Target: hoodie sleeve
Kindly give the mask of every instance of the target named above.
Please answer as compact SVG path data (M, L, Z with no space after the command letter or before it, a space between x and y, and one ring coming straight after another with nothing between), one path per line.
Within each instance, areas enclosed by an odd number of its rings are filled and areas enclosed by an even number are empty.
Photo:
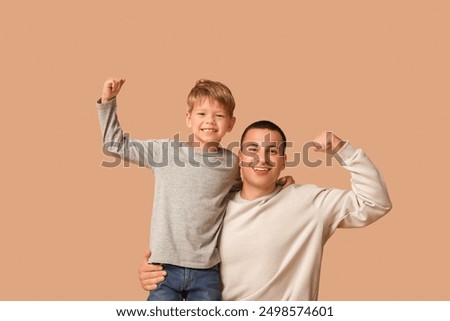
M389 212L392 208L392 204L384 181L380 173L372 162L362 149L355 148L347 141L336 156L342 167L348 170L351 175L351 190L333 189L320 189L314 198L313 203L317 206L324 221L324 225L329 228L329 235L331 235L336 228L349 228L366 226L377 220Z
M131 162L142 167L151 167L152 161L156 158L160 156L161 143L156 140L140 140L132 138L122 130L116 112L117 106L116 97L106 103L97 102L97 109L103 141L103 151L106 155L114 157L117 160L122 160L127 162Z

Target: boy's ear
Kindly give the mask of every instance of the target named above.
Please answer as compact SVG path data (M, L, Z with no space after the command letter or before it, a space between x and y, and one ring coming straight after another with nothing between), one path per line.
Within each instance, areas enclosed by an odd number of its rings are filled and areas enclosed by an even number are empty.
M186 124L188 128L191 128L192 126L191 120L191 116L190 112L186 112Z
M236 117L231 117L230 121L230 125L227 131L230 132L233 128L235 124L236 120Z

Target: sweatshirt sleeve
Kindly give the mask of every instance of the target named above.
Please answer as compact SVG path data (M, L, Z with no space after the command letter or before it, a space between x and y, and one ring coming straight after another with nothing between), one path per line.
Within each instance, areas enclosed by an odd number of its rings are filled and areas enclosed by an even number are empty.
M385 183L380 173L372 162L362 149L356 149L348 141L337 154L337 158L343 168L347 169L351 174L351 190L331 189L322 189L318 192L313 201L318 208L325 222L325 227L329 227L330 236L337 227L342 228L362 227L368 225L377 220L386 214L391 210L392 206Z
M114 157L122 160L131 162L142 167L151 167L152 159L158 155L159 147L158 141L150 140L145 141L131 138L128 134L124 134L119 122L116 111L117 107L116 97L106 103L97 102L97 108L103 141L103 151L106 155Z

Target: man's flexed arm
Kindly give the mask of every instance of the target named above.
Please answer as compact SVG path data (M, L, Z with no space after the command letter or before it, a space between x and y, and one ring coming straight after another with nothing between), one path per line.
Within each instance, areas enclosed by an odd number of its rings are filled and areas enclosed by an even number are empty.
M328 226L333 228L340 227L359 227L367 225L375 221L382 216L389 212L392 206L384 181L379 171L362 149L355 148L348 142L341 139L330 132L323 132L313 142L317 150L333 156L341 165L351 173L351 190L345 190L333 188L329 189L322 189L314 199L314 204L320 208L319 212L323 214Z

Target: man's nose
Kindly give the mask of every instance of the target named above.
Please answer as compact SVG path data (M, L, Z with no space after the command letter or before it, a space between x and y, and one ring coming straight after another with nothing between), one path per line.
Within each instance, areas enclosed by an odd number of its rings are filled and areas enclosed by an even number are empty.
M266 157L265 149L263 148L259 148L257 152L254 153L256 154L253 161L254 165L265 165L267 160Z
M274 162L271 159L270 153L270 149L268 148L260 148L258 151L258 156L260 163L268 166L273 167L274 166Z

